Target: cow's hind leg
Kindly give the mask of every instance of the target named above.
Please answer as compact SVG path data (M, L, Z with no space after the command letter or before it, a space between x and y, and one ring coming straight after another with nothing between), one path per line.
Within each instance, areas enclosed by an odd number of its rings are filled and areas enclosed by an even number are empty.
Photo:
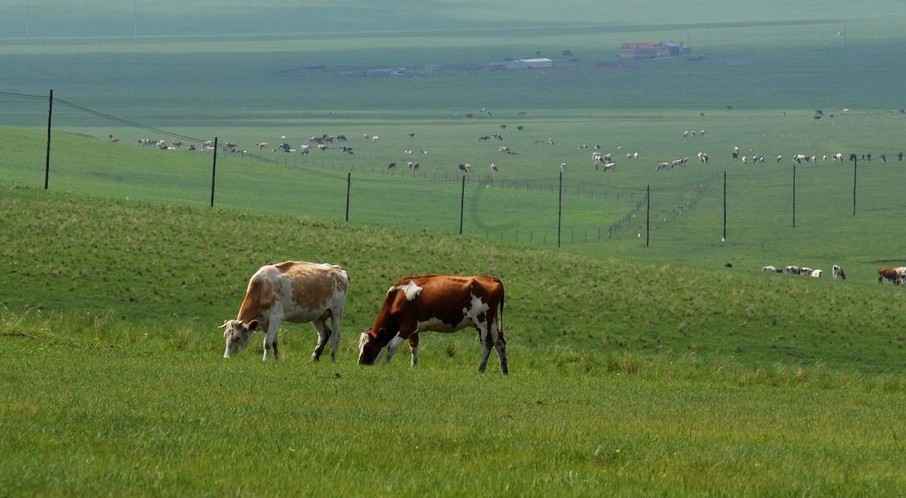
M319 361L321 355L326 345L329 338L331 337L332 333L331 329L327 326L325 321L321 320L316 320L311 323L318 333L318 340L312 354L311 359L313 361Z
M479 337L482 347L481 359L478 368L478 372L485 372L493 344L493 341L485 325L478 329Z
M501 371L504 375L508 374L508 365L506 353L506 341L502 330L498 330L497 338L494 345L500 362L500 367Z
M340 332L341 326L341 312L335 311L331 313L331 322L333 326L333 330L330 335L331 345L331 361L335 363L337 351L339 347Z

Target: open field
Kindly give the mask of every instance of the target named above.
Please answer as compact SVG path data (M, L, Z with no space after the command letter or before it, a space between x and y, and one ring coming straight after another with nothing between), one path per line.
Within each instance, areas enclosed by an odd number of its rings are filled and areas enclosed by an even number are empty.
M843 265L856 283L872 284L876 267L906 265L902 237L884 228L896 225L906 202L900 192L906 176L906 163L897 160L904 118L897 113L855 113L817 121L808 113L735 112L746 120L738 124L731 115L709 118L705 137L682 138L686 118L679 114L648 115L638 119L628 116L602 121L588 118L544 123L527 121L527 131L538 125L556 136L556 145L534 144L532 138L518 135L505 141L518 155L500 154L497 143L480 143L477 137L494 129L483 123L419 125L415 140L408 138L403 125L383 125L382 141L372 144L361 139L362 123L324 127L346 133L357 153L345 155L333 143L332 150L305 155L263 152L244 142L259 160L220 154L215 202L217 207L310 216L337 221L346 219L346 198L349 193L349 221L458 234L462 214L463 233L487 239L556 248L559 208L562 212L561 246L580 253L614 255L658 261L684 261L691 265L718 268L729 262L741 271L759 271L763 265L803 265L828 271L833 264ZM156 150L124 142L113 144L59 132L55 137L49 190L103 195L112 199L164 200L195 206L210 204L211 154ZM2 143L4 177L14 185L43 186L44 134L9 130L9 138ZM638 137L620 150L603 144L603 151L616 154L616 173L593 172L590 150L576 146L620 132ZM732 144L768 156L764 164L744 164L729 157ZM822 158L838 151L874 151L874 161L842 162ZM690 156L690 165L670 171L655 171L654 163ZM817 156L819 162L796 165L794 213L793 155L804 150ZM454 165L469 161L475 166L464 187ZM710 151L711 160L704 166L695 158L698 150ZM640 160L618 156L623 150L640 150ZM421 162L419 173L410 173L404 163L413 160ZM651 190L650 217L643 208L646 188ZM567 163L560 200L559 162ZM426 155L404 153L407 148L429 150ZM385 168L390 160L399 163L394 173ZM492 161L500 167L497 174L487 170ZM726 192L726 237L724 243L724 197ZM569 136L585 132L581 140Z
M399 495L454 495L481 491L507 495L594 494L755 495L895 495L902 486L903 335L899 325L901 289L715 270L684 273L681 265L592 258L440 234L420 237L418 252L401 258L398 242L405 232L277 215L95 199L16 188L0 195L5 270L0 363L0 420L8 430L1 437L0 487L14 495L126 494L361 495L377 491ZM471 334L425 336L420 368L408 368L404 351L390 366L361 369L354 363L356 334L368 324L389 281L404 273L476 271L501 275L508 287L506 318L512 375L474 373L479 350ZM259 344L233 360L222 361L218 322L235 314L248 275L261 263L297 255L340 263L349 270L353 282L338 363L306 363L315 335L305 326L283 327L281 363L261 365Z
M899 496L905 488L903 288L876 282L876 267L906 266L906 237L902 232L906 104L902 2L776 2L697 2L694 9L660 0L643 4L574 1L553 10L547 2L494 3L334 2L137 2L124 5L88 0L62 8L48 0L30 0L0 15L0 113L0 393L0 451L0 496L170 495L499 496ZM388 284L404 274L485 273L501 276L507 287L506 323L511 375L475 373L480 349L471 333L424 336L419 368L410 368L404 349L390 365L364 369L355 364L358 333L370 325ZM307 362L316 337L308 325L282 327L280 363L261 364L260 334L238 358L222 360L221 322L235 316L250 274L263 264L289 259L333 262L350 271L351 287L337 364ZM693 46L691 57L656 60L620 59L621 42L671 40ZM212 153L184 150L216 137L245 153L219 153L212 207ZM762 273L764 264L822 267L821 279ZM55 96L49 188L43 191L49 89ZM490 65L536 56L552 58L550 69L503 70ZM303 157L300 147L323 133L348 137ZM615 156L616 172L593 171L593 146ZM178 150L159 150L136 143L145 138L184 142ZM654 165L685 157L689 165L659 172ZM833 263L846 268L846 282L829 278ZM817 161L794 165L794 154L814 155ZM296 152L275 152L283 136ZM463 181L458 163L474 166ZM730 158L735 145L747 162Z
M508 285L508 324L520 332L512 337L512 347L547 348L555 345L590 352L614 350L684 352L742 355L755 362L821 363L851 370L897 372L902 362L903 334L898 325L902 289L852 277L844 282L722 268L689 267L685 263L668 261L640 262L601 256L591 257L434 232L391 229L285 215L116 201L89 200L69 195L49 195L33 189L6 189L3 194L5 283L3 305L15 310L35 308L49 312L107 314L130 323L160 323L204 342L206 351L216 350L221 340L209 341L215 326L235 314L250 275L263 263L295 259L332 262L346 267L352 279L347 331L366 329L388 284L403 275L425 273L481 273L499 275ZM345 337L354 344L355 332Z

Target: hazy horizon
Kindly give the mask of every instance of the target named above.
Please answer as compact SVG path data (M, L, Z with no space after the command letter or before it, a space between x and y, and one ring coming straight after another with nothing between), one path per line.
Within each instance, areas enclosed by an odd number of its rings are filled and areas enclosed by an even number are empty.
M906 4L890 0L874 1L871 10L851 2L810 0L790 4L779 0L768 0L756 3L744 1L713 2L693 8L664 0L657 0L629 7L622 3L581 0L562 2L551 8L550 3L528 0L511 3L490 3L473 0L416 2L411 0L388 0L377 4L356 0L294 2L289 0L272 0L263 2L203 0L189 4L172 0L119 2L111 0L12 0L0 1L0 39L32 39L98 37L132 37L230 35L356 33L369 32L420 32L436 30L474 30L520 27L601 25L605 26L674 25L686 23L745 23L768 21L831 21L844 23L856 18L906 16Z

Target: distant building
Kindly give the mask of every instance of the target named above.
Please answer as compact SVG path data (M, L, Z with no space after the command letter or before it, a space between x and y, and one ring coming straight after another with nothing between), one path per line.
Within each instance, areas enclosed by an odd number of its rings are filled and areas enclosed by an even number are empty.
M681 42L667 41L669 42L661 42L657 44L663 56L670 57L674 57L687 56L692 54L692 50L691 46L686 46Z
M552 60L548 58L532 58L530 59L525 59L509 61L506 62L506 69L523 69L546 68L552 67Z
M620 48L620 57L626 59L640 59L657 58L657 49L653 44L642 42L628 42L622 44Z
M670 41L668 42L659 42L654 44L643 42L631 42L623 43L620 48L620 57L626 59L648 59L670 57L675 57L691 55L692 48L681 43Z

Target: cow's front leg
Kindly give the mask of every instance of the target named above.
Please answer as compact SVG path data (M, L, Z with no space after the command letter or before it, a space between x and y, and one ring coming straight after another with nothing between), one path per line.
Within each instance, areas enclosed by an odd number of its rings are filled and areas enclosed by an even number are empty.
M419 339L418 332L410 336L408 340L410 348L411 358L411 366L416 366L418 363L419 343Z
M387 357L385 361L389 363L396 350L404 340L398 333L388 344L386 347L387 353Z
M273 356L275 360L279 360L278 344L277 333L279 326L269 325L264 341L264 352L263 361L267 361L269 350L273 349Z

